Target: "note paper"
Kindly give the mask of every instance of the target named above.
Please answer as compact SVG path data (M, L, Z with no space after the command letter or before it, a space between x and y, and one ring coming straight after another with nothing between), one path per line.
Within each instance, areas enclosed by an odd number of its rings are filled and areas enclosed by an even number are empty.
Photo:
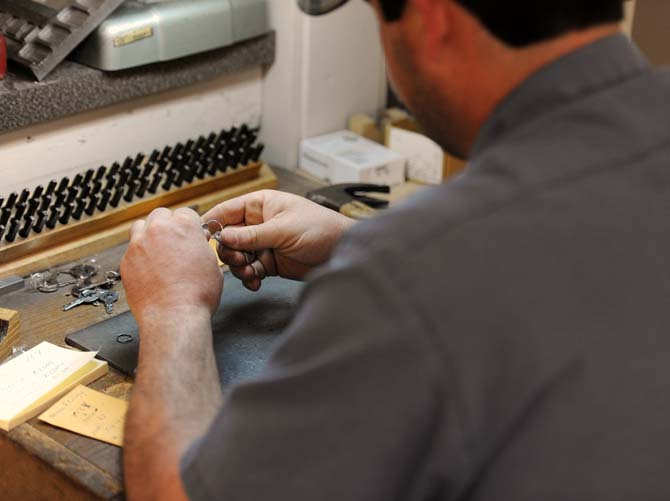
M128 406L127 402L104 394L80 385L41 415L39 419L52 425L89 437L118 446L122 446L124 422Z
M95 352L82 352L61 348L47 342L43 342L20 356L0 366L0 427L11 428L12 421L45 396L94 360Z

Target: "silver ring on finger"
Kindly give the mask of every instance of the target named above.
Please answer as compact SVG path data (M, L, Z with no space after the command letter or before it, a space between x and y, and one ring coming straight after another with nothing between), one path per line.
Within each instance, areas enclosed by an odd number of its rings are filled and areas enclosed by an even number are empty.
M265 279L267 276L267 272L262 262L258 260L254 260L250 265L254 270L256 277L261 280Z
M243 253L245 257L247 266L248 265L251 265L256 259L256 254L251 252L245 252L247 251L243 252Z

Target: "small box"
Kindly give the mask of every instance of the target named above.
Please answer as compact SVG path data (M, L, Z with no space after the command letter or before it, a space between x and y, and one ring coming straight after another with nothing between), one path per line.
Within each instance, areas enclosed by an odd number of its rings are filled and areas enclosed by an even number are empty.
M302 141L300 150L300 168L319 178L335 184L344 183L366 183L395 185L405 183L406 158L399 154L381 145L348 131L340 131L334 133Z
M417 123L412 119L407 119L386 126L386 146L407 158L407 178L411 181L436 185L441 184L449 178L462 172L466 167L466 162L447 153L435 142L423 134Z

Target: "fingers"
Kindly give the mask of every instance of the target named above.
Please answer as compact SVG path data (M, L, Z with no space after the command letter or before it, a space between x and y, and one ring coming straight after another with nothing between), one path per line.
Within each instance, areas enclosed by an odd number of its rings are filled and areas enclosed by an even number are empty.
M251 266L246 266L244 267L231 267L230 269L232 274L241 281L244 286L248 289L252 291L257 291L261 288L262 284L262 280L255 275L255 272Z
M231 273L242 282L248 282L252 281L257 278L255 271L250 265L246 265L239 267L230 267Z
M230 266L241 267L249 265L256 257L248 253L231 249L220 244L216 246L218 255L222 262L226 263Z
M240 252L227 249L218 244L218 251L220 256L228 257L232 257L237 264L231 264L229 260L228 263L232 274L240 280L247 289L254 291L259 290L264 279L269 276L277 276L276 267L273 251L264 251L251 258ZM223 258L222 261L227 262Z
M206 213L202 217L202 221L215 220L220 221L223 225L242 224L257 224L263 221L262 216L262 209L265 198L265 191L259 191L253 193L247 194L231 200L223 202ZM253 223L248 223L248 216L257 221ZM250 217L246 214L248 209Z
M257 198L253 198L248 201L246 208L244 222L247 225L258 225L264 223L263 212L263 201Z
M168 217L172 217L172 211L166 208L157 208L152 211L146 219L147 226L151 225L154 221Z
M259 291L262 285L261 279L255 278L254 280L248 281L243 282L243 285L248 289L254 292Z
M184 208L179 208L174 211L174 215L177 216L183 217L194 222L198 227L201 227L201 219L197 212L190 208L182 207Z
M160 208L153 210L145 220L139 220L135 221L131 227L130 232L130 241L136 240L143 235L144 232L151 223L159 219L161 219L167 216L171 216L172 212L168 209L164 208Z
M267 276L267 272L263 263L258 260L254 260L249 266L253 269L255 276L261 280L265 279Z
M201 229L200 217L194 210L187 208L179 208L173 212L166 208L157 208L150 213L145 220L138 220L131 226L130 233L130 237L131 241L135 240L138 238L145 232L147 228L159 221L174 217L188 222L195 228Z
M266 223L249 226L233 227L226 227L220 235L220 242L225 246L236 250L255 251L267 249L273 249L279 247L282 240L285 236L278 225L277 221L273 220Z
M137 220L132 224L130 231L130 241L136 240L143 234L146 224L144 220Z
M257 261L262 264L264 270L265 276L278 276L277 264L275 259L275 255L273 251L269 250L265 250L257 253ZM262 279L259 275L257 272L257 276Z

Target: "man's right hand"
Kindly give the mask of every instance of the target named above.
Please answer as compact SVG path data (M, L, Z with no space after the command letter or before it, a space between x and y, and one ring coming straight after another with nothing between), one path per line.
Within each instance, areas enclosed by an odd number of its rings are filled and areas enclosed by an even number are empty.
M253 268L249 265L244 252L256 252L268 275L278 275L285 278L301 280L311 270L327 261L343 233L354 224L354 220L295 195L269 190L263 190L224 202L203 215L203 221L216 220L225 226L218 249L221 260L230 266L232 273L241 280L248 289L256 291L261 287L261 282Z

